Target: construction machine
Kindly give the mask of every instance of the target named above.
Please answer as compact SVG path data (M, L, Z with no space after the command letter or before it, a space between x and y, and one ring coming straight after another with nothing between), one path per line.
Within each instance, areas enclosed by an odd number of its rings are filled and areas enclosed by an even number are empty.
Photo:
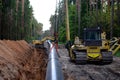
M112 50L112 54L114 55L118 53L120 53L120 38L114 37L109 41L110 45L110 50Z
M41 40L33 40L32 43L35 47L36 48L44 48L44 43L46 40L50 40L54 41L54 37L46 36L48 37L45 37Z
M70 34L69 23L68 4L67 2L69 1L65 0L66 2L65 1L66 5L66 34L67 42L66 47L68 50L70 58L71 61L75 61L77 63L86 63L88 61L99 61L110 63L113 61L113 57L112 52L110 49L110 45L108 39L107 41L105 32L102 33L102 31L100 27L90 28L84 28L83 32L84 31L83 35L84 37L84 39L82 40L80 40L79 37L75 37L75 40L73 44L71 43L70 38ZM79 34L80 32L80 24L79 26Z
M104 31L103 34L100 28L101 27L95 27L97 28L84 28L84 39L82 40L79 39L79 37L75 37L75 39L74 44L70 46L70 44L67 48L69 52L70 60L75 61L77 63L86 63L88 61L101 61L105 63L111 63L113 61L113 57L112 52L110 49L109 42L106 38L106 35ZM67 44L68 45L70 42Z

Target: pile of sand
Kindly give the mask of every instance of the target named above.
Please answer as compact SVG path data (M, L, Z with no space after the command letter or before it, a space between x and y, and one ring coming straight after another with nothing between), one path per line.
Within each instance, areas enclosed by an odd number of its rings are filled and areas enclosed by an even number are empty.
M1 41L0 39L0 80L44 80L45 76L46 68L46 60L47 58L45 53L44 50L38 49L40 50L37 50L31 47L26 41L22 40L18 41L5 40Z

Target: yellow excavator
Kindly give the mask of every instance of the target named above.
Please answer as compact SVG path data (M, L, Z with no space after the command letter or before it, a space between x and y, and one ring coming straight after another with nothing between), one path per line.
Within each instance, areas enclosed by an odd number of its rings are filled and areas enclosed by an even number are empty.
M78 39L80 38L76 37L73 45L71 45L70 45L70 42L66 45L69 45L71 46L66 46L68 47L67 48L69 52L70 60L75 61L77 63L86 63L88 61L102 61L104 63L111 63L113 61L113 57L112 52L110 49L110 45L108 40L106 39L106 35L104 31L103 34L100 28L101 27L95 27L97 28L84 28L84 40L80 40Z
M46 40L50 40L54 41L54 37L46 36L48 37L45 37L41 40L33 40L32 43L35 47L36 48L44 48L44 43Z

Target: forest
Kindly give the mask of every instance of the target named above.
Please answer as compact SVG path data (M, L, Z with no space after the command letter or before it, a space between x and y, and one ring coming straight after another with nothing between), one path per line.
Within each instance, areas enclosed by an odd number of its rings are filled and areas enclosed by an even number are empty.
M54 15L51 15L50 20L51 26L50 30L45 31L44 35L42 29L43 28L43 24L38 22L35 18L33 14L33 10L29 0L0 0L0 39L20 40L23 39L29 41L34 39L38 39L41 37L39 36L53 35L56 33L57 33L59 38L59 42L66 42L66 11L65 6L66 8L65 1L66 0L58 0L59 2L56 7L56 10ZM71 40L75 40L74 39L75 36L79 36L79 38L83 38L82 33L83 35L83 29L86 27L101 27L103 32L104 30L107 34L107 38L109 39L115 36L116 37L120 37L120 0L68 0L69 21L70 30L70 34Z
M42 33L42 30L43 24L38 22L33 15L33 10L29 0L0 0L0 38L1 40L5 39L16 40L23 40L23 39L27 41L29 41L33 39L37 39Z
M101 27L103 32L104 30L107 34L107 38L109 39L113 37L120 37L120 6L120 0L68 0L68 4L69 18L70 34L71 41L72 39L73 41L75 36L80 36L78 37L83 38L83 29L86 27ZM54 31L58 32L59 36L59 41L62 42L66 42L66 18L65 20L66 15L65 4L65 0L59 0L59 4L56 8L56 12L54 16L53 14L50 19L51 24L54 29ZM57 22L57 26L56 24Z

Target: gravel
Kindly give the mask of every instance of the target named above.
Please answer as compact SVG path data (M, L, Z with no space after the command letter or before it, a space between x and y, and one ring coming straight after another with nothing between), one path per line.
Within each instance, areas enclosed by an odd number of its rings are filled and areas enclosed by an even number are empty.
M64 78L65 76L65 80L120 80L120 58L116 57L114 57L114 59L112 63L110 64L94 64L94 62L92 63L88 63L84 65L76 65L76 64L72 62L71 63L68 55L68 51L65 49L60 49L58 50L60 57L60 59L62 66L63 71L65 75Z

